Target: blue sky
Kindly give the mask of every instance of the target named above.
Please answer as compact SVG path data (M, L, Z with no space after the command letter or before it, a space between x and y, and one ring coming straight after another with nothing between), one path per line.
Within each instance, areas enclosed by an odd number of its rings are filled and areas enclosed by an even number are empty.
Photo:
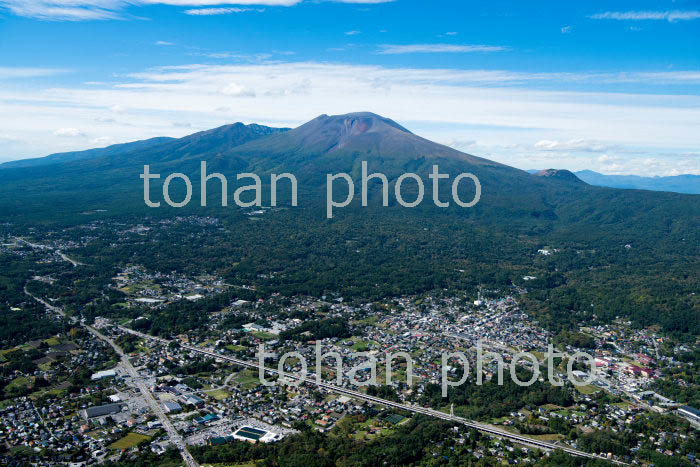
M216 0L0 0L0 160L38 156L60 151L88 148L160 135L179 136L234 121L295 126L322 113L332 114L368 110L391 117L419 134L466 151L523 168L593 169L606 173L669 174L700 172L700 3L688 1L625 2L419 1L348 0L344 1L258 0L227 2Z

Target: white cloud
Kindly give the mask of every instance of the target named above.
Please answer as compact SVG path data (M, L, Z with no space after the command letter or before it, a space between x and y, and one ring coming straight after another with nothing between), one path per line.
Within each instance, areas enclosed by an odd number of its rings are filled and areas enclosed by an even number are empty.
M361 34L361 31L357 30L352 30L344 33L345 35L352 36Z
M120 0L0 0L0 6L8 9L16 15L46 20L73 21L117 19L121 16L117 12L126 6L126 1Z
M103 137L98 137L92 140L92 143L102 146L103 145L108 145L113 144L114 140L111 136L101 136Z
M422 44L396 45L386 44L381 46L378 53L383 54L399 54L422 53L462 53L485 52L495 52L507 50L507 47L482 45L464 45L442 44Z
M595 152L600 152L609 150L611 146L603 143L581 139L574 139L566 141L542 140L535 143L534 148L541 151L572 151Z
M31 78L53 76L69 72L69 70L64 69L42 68L33 68L11 67L0 67L0 79L14 79Z
M397 0L328 0L336 3L359 4L374 4L391 3Z
M115 113L122 113L126 112L126 110L122 105L116 104L118 105L113 105L109 107L109 110Z
M156 40L155 45L166 46L174 46L175 44L171 42L165 41L157 41Z
M159 4L177 6L188 6L192 7L201 6L228 5L249 5L272 6L292 6L302 2L304 0L136 0L132 3L143 4Z
M263 12L265 9L241 8L227 7L225 8L209 8L189 9L184 11L185 14L196 16L203 16L222 15L240 13L252 11Z
M255 93L253 90L234 82L232 82L223 87L220 92L225 95L235 97L255 97Z
M623 160L618 156L611 156L607 154L603 154L597 158L597 161L602 163L617 162Z
M56 130L52 133L56 136L65 137L78 137L85 136L85 134L80 130L76 128L61 128Z
M564 34L568 34L572 32L572 27L567 25L561 28L561 33Z
M155 4L188 7L224 6L229 5L280 6L287 7L296 5L305 0L0 0L0 7L10 10L15 15L45 20L64 21L76 21L122 19L124 10L131 6L139 6ZM239 8L229 7L224 8L194 9L186 10L185 13L192 15L203 15L236 13ZM364 4L388 3L394 0L333 0L339 3Z
M616 12L609 11L592 15L589 18L596 19L625 20L631 20L635 21L644 20L663 20L671 22L700 19L700 11L696 10L674 10L670 11L638 11Z
M303 62L270 62L266 63L207 65L199 64L151 69L125 77L122 83L91 86L81 84L52 88L39 86L0 86L0 131L19 140L11 145L0 141L0 153L27 156L93 147L90 139L51 136L56 128L72 128L89 135L111 136L116 143L158 136L183 136L193 129L173 126L173 122L191 122L193 128L202 129L238 121L279 126L296 126L321 114L335 114L367 109L394 119L420 135L441 142L453 142L469 152L523 168L599 169L609 163L619 164L630 173L652 173L640 160L645 157L658 159L662 164L652 170L663 174L677 168L688 173L700 173L700 157L687 155L699 148L700 96L656 93L644 88L640 93L555 91L557 83L579 80L590 83L589 90L617 75L544 73L531 74L497 70L470 70L407 68ZM636 82L634 89L653 83L670 81L664 71L652 75L629 73L616 89L624 88L628 82ZM96 121L96 117L117 116L106 112L118 101L120 109L128 109L129 118ZM684 76L671 75L685 83L700 83L700 77L686 71ZM621 161L598 161L600 156L621 157ZM548 82L547 90L538 89L537 83Z

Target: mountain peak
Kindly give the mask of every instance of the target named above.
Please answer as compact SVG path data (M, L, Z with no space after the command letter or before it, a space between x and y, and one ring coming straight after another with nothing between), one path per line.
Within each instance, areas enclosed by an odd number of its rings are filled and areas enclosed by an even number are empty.
M392 120L370 112L357 112L340 115L322 115L306 123L295 130L306 143L313 145L321 140L332 143L325 150L332 151L345 148L358 140L396 136L402 134L413 135L410 131Z
M425 164L427 160L436 160L441 159L466 162L471 164L483 166L502 166L495 162L473 156L418 136L389 118L367 111L336 115L321 115L292 130L248 143L238 148L235 152L247 158L254 157L264 153L269 159L302 165L315 161L317 171L320 157L326 163L342 161L350 167L358 160L373 160L384 165L415 167Z
M360 134L368 132L375 132L390 131L390 129L397 130L406 133L411 133L411 132L391 119L379 115L374 113L365 111L366 112L357 112L345 114L328 116L324 114L311 121L317 121L327 127L338 126L351 134Z
M585 183L572 172L568 170L562 169L546 169L533 174L541 177L554 178L566 181L580 183Z

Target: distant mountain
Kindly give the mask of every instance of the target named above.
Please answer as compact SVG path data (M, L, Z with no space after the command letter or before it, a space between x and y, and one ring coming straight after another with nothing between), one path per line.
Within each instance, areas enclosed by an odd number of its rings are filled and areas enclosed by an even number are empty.
M56 164L111 156L128 152L143 150L174 140L174 138L164 137L155 137L155 138L120 144L116 144L103 148L98 148L86 150L60 153L53 154L43 157L13 161L0 164L0 169L16 168L33 167Z
M299 177L325 181L325 174L342 171L357 175L362 160L367 160L371 171L379 171L388 176L397 176L404 172L426 170L437 162L441 168L460 167L473 167L497 169L512 172L520 171L489 160L470 155L415 135L392 120L369 112L361 112L334 116L322 115L292 130L278 133L265 138L260 138L234 148L229 152L216 154L209 162L223 169L235 169L242 166L262 172L284 169L293 172Z
M542 177L549 177L576 183L582 183L582 180L573 173L571 171L558 169L547 169L543 170L534 172L534 175Z
M575 172L579 178L591 185L630 189L640 189L656 191L664 191L691 194L700 194L700 175L657 176L651 177L645 177L633 175L607 175L588 170Z
M197 185L200 160L208 161L208 170L231 174L238 172L255 172L262 176L269 173L291 172L297 176L301 189L310 192L309 200L323 201L327 173L346 172L359 179L361 161L368 161L369 171L384 173L392 184L404 172L418 173L427 181L427 174L436 163L442 172L453 175L467 171L478 176L484 189L482 200L474 210L459 210L460 215L488 219L508 218L511 223L521 222L526 225L561 220L565 226L570 222L615 222L634 223L636 217L651 215L644 210L620 217L618 212L639 203L646 204L648 195L605 190L582 182L569 171L547 170L538 176L436 143L416 135L392 120L369 112L360 112L341 115L322 115L294 129L275 128L254 124L235 123L175 139L149 140L83 152L78 156L53 156L55 163L25 166L36 162L18 161L16 166L0 170L0 195L7 191L12 202L22 197L39 209L54 211L50 204L59 202L55 195L64 194L63 206L69 210L79 201L89 204L109 199L124 209L128 206L143 206L140 174L145 164L150 164L152 173L181 172L193 176L193 184ZM441 183L444 196L451 196L450 183Z
M137 150L131 146L96 157L47 165L0 170L0 211L8 204L12 215L27 215L26 209L11 209L12 206L33 206L32 217L44 211L50 219L59 215L56 206L71 212L105 207L105 202L113 203L112 208L126 211L144 209L142 181L138 178L145 164L151 165L151 173L184 173L190 176L197 195L200 161L207 161L209 172L217 171L229 175L244 172L254 172L265 178L266 174L288 172L296 174L306 207L324 203L326 174L346 172L356 179L360 178L361 161L368 161L370 172L384 173L392 184L405 172L418 173L425 181L433 165L438 165L441 172L453 177L462 172L470 172L478 177L483 188L482 200L473 209L449 209L459 217L499 223L507 219L510 227L536 231L571 230L575 235L585 230L574 226L581 224L616 226L630 232L674 215L676 209L680 215L668 221L676 225L690 222L686 215L695 201L659 193L654 194L597 187L581 182L569 171L547 171L539 176L492 161L465 153L418 136L392 120L369 112L341 115L322 115L294 129L274 128L253 124L235 123ZM440 184L441 199L452 197L449 182ZM378 185L375 181L372 186L370 196L376 204ZM406 183L407 195L414 195L415 183ZM429 182L425 194L429 201L433 193ZM163 177L151 184L154 191L163 182ZM430 201L415 211L434 207Z
M678 332L700 332L700 303L693 296L700 283L700 197L684 194L591 186L565 170L547 170L537 175L440 145L414 134L391 119L367 112L340 115L322 115L293 130L237 123L137 149L127 146L105 153L44 165L0 169L0 227L62 228L85 224L90 219L113 219L133 223L149 218L207 214L221 219L222 229L205 233L173 232L101 251L95 256L129 262L140 248L139 263L154 262L153 270L221 270L225 276L251 285L267 281L268 290L323 295L329 292L383 296L448 287L473 289L482 284L508 288L530 274L542 279L527 284L531 309L555 327L578 318L631 316L643 325L658 324ZM299 181L299 207L278 210L254 219L234 205L200 207L200 161L207 161L209 173L216 171L228 176L228 192L232 195L237 173L257 173L266 185L270 173L292 172ZM472 208L436 208L431 181L426 176L436 164L442 174L474 173L482 184L481 201ZM191 203L183 209L145 207L141 174L145 163L162 176L150 184L153 195L162 201L161 186L167 174L180 172L189 176L193 187ZM325 218L326 175L345 171L355 179L355 201L331 220ZM400 174L416 173L425 181L424 200L417 208L404 208L396 203L393 189ZM368 207L360 207L361 161L368 161L369 171L385 174L391 187L389 207L382 207L379 181L371 183ZM451 183L443 179L437 194L442 201L451 200ZM403 194L406 200L416 200L417 184L410 179ZM559 252L546 258L536 254L538 248L554 244ZM179 181L172 186L173 199L183 199L184 185ZM217 200L221 183L211 183L208 200ZM474 187L466 183L459 190L463 197ZM269 186L264 187L263 204L269 205ZM288 208L284 194L280 194L279 205ZM339 196L346 196L345 186L337 186Z
M429 159L446 158L459 159L478 165L503 166L495 162L469 155L446 146L438 144L416 135L392 120L369 112L361 112L334 116L322 115L293 130L262 141L251 143L236 151L253 152L258 148L264 147L266 152L284 152L287 162L298 154L322 156L331 155L336 158L340 158L345 154L351 153L357 156L367 156L373 159L414 159L418 157Z
M45 157L21 160L8 162L0 165L0 169L30 168L61 164L65 167L78 167L75 163L90 161L102 167L131 166L141 160L146 164L165 161L174 161L204 154L215 156L226 153L235 147L250 141L277 133L284 132L289 128L275 128L254 124L235 123L196 133L180 138L161 137L81 151L53 154Z

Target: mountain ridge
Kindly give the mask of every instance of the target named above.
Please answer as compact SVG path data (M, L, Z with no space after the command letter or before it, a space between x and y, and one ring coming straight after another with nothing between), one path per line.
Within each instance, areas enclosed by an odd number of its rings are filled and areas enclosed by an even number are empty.
M246 284L262 282L270 290L323 295L330 292L394 295L449 286L476 288L479 284L518 285L525 274L544 278L526 283L532 308L555 327L576 317L634 315L642 324L658 324L681 333L700 329L700 315L690 293L697 290L696 273L700 268L700 198L696 195L598 187L553 176L544 177L461 152L412 134L393 121L373 114L360 113L336 116L321 116L292 130L235 124L197 133L144 150L44 166L0 170L0 230L65 229L110 220L132 224L191 216L215 218L220 227L207 231L167 232L140 237L114 251L109 240L90 249L118 264L131 260L134 251L142 248L141 262L159 261L174 265L170 269L220 270L228 279ZM208 161L208 173L220 172L228 178L227 192L233 192L237 173L257 173L263 181L261 206L270 206L267 173L295 173L299 181L299 204L292 207L285 187L276 208L255 216L231 202L224 207L219 196L223 183L211 180L207 207L200 206L200 161ZM425 182L425 201L412 210L391 202L384 207L378 181L371 182L368 205L360 204L361 161L369 161L369 171L386 174L391 191L401 173L414 172ZM477 176L483 189L479 203L472 208L436 207L429 197L451 200L451 185L447 179L434 192L427 177L434 164L449 178L466 171ZM192 180L192 202L183 208L145 206L142 173L144 163L162 177L151 182L152 200L163 201L162 185L167 175L180 172ZM346 172L356 181L355 201L326 218L327 174ZM684 291L671 297L659 289L659 275L669 276ZM172 199L183 200L184 184L177 180L171 188ZM559 252L546 258L535 253L545 245L555 245ZM416 184L407 183L406 199L415 200ZM463 200L471 195L464 186ZM600 293L610 298L600 302Z
M624 189L638 189L658 191L665 191L688 194L700 194L700 175L685 174L670 176L655 176L649 177L634 175L610 175L602 174L591 170L575 171L576 175L587 183L593 185Z
M562 169L546 169L534 173L535 176L543 177L547 177L554 178L570 182L577 183L586 183L578 177L572 172L568 170Z
M0 163L0 169L35 167L90 159L107 156L113 154L145 149L175 140L175 138L167 137L156 137L124 143L119 143L100 148L92 148L84 150L62 152L34 158L16 160Z
M158 137L113 145L103 148L98 148L62 153L57 153L42 157L6 162L0 165L0 169L15 169L39 167L50 165L87 161L101 159L116 161L115 156L127 156L143 151L150 151L155 161L162 161L165 154L178 155L182 157L204 151L216 146L220 152L224 152L232 148L257 138L280 132L288 131L290 128L276 128L255 124L246 124L238 122L196 132L179 138L165 137Z

